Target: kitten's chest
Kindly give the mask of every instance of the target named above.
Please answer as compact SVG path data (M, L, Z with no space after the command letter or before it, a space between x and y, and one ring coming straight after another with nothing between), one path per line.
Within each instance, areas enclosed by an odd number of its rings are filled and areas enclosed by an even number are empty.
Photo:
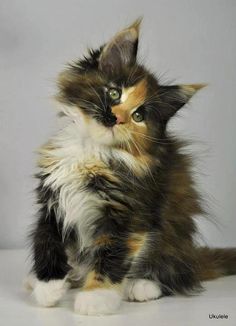
M115 176L108 164L109 159L107 154L96 152L90 152L85 150L78 155L65 156L56 161L53 168L51 166L51 171L45 182L57 193L57 217L63 220L64 229L65 231L72 226L78 228L81 248L91 245L93 231L96 227L96 221L100 218L102 208L107 199L107 189L106 184L110 184L117 181Z

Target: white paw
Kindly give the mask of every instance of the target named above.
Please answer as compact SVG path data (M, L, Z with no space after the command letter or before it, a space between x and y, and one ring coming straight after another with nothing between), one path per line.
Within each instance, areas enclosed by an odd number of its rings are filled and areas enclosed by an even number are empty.
M97 289L95 290L83 291L78 293L76 297L74 308L77 313L85 315L96 315L111 314L115 312L119 307L121 303L121 297L119 293L113 289Z
M46 282L37 280L34 287L33 294L38 304L45 307L50 307L55 305L65 293L68 287L68 285L65 280L53 280Z
M23 281L23 287L28 291L32 291L34 288L37 281L37 279L35 275L36 274L30 273L29 273L25 279Z
M125 286L124 294L124 298L125 300L134 301L141 301L139 302L153 300L158 298L162 294L160 288L156 282L144 279L137 279L131 280L132 279L128 280Z

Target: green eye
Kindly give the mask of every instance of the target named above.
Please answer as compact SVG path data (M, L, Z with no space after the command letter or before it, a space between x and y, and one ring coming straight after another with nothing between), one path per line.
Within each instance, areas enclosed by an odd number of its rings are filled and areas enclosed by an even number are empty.
M141 113L137 111L135 111L132 115L133 120L136 122L142 122L144 119L144 115Z
M116 100L120 99L120 93L117 89L113 88L111 88L108 93L109 93L109 95L112 100Z

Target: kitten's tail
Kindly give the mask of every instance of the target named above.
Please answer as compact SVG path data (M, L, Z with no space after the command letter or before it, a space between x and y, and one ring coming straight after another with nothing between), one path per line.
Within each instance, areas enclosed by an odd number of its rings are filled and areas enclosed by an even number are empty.
M214 248L203 247L201 248L197 248L198 252L199 264L200 269L199 273L200 273L199 277L201 281L209 280L217 278L223 276L236 274L236 248L218 248L214 249Z

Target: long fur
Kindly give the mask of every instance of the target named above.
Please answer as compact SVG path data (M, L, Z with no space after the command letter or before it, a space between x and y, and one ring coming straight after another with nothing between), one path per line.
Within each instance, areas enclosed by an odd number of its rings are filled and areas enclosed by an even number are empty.
M48 300L44 296L55 288L55 280L65 280L85 291L95 291L89 294L81 292L76 299L75 309L81 313L108 313L116 309L126 284L130 284L127 299L143 301L175 293L185 293L201 289L201 281L225 275L236 273L236 249L213 249L196 247L193 239L196 232L195 215L204 214L201 203L201 197L197 192L191 171L191 157L183 152L184 143L167 133L166 128L169 120L204 84L162 86L151 73L138 63L136 58L138 43L139 21L112 37L110 42L95 51L91 51L88 57L73 63L59 76L57 100L60 104L60 116L66 119L66 125L52 137L39 151L38 171L37 176L39 183L37 190L39 209L37 221L31 234L33 258L33 272L39 282L48 282L50 291L39 285L35 295L42 301L52 305L52 297L57 301L62 292L54 294L50 293ZM111 98L109 89L115 89L116 98ZM100 302L99 295L104 302Z

